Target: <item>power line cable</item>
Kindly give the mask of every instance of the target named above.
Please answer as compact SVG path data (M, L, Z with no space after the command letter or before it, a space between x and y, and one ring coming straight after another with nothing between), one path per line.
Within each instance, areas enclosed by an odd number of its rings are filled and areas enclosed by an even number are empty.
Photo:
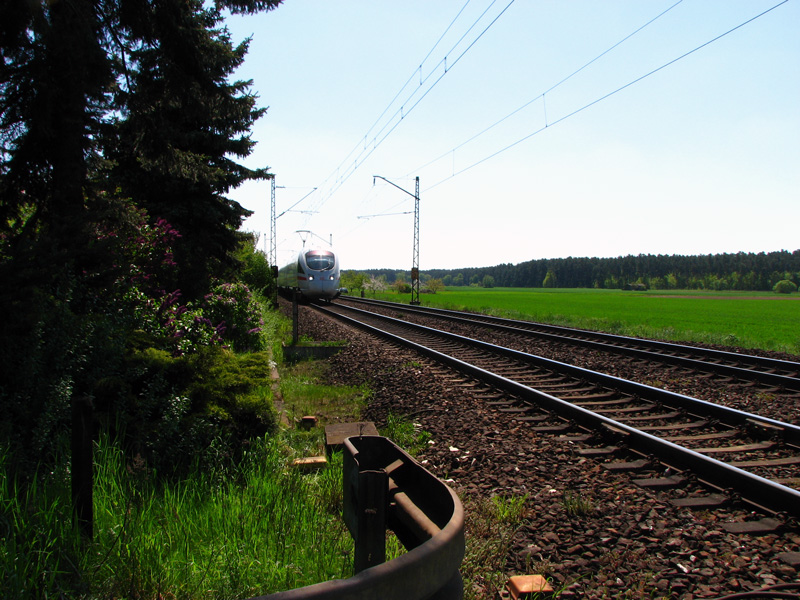
M452 27L455 22L461 15L468 5L471 0L467 1L445 30L425 57L420 63L418 68L412 74L404 86L402 87L369 129L364 137L366 139L374 128L400 96L403 91L414 78L419 71L420 77L420 87L424 82L421 76L423 66L427 60L438 46ZM434 66L433 72L436 68Z
M432 185L423 191L428 191L457 176L487 161L512 148L549 128L570 118L645 79L671 65L689 56L776 9L790 0L783 1L712 39L620 87L569 113L529 134L506 146Z
M540 99L544 99L545 95L551 92L591 65L610 52L637 34L680 4L683 0L678 1L647 22L594 58L548 89L510 113L500 119L465 141L421 166L411 170L409 173L416 173L451 154L498 126Z
M276 219L281 217L282 216L286 213L291 211L293 209L299 204L306 198L312 194L317 189L316 187L312 189L312 190L302 197L291 206L280 214L276 216Z
M358 155L353 163L340 178L337 184L321 202L320 206L336 192L357 169L398 126L404 119L427 95L483 35L511 5L516 0L512 0L501 12L455 60L448 68L446 64L446 60L449 53L443 58L431 72L431 74L444 64L444 68L441 74L415 103L404 114L403 109L420 89L416 88L373 139L369 151L366 144L363 151ZM470 27L449 52L452 52L475 26L486 14L491 7L495 4L496 0L494 0ZM400 118L394 124L382 137L378 138L399 114ZM426 82L431 77L429 73L422 83ZM360 156L367 151L366 156Z
M366 148L368 136L394 104L415 77L421 70L424 64L441 42L447 33L458 19L472 0L467 0L465 3L423 59L407 80L363 136L363 142L364 148ZM339 172L343 169L355 152L363 145L360 140L340 163L332 173L330 173L319 187L323 188L333 176L338 176ZM358 161L358 155L355 160Z
M405 83L396 94L363 136L364 143L366 146L366 141L371 132L378 124L385 115L419 72L421 76L422 67L441 42L447 33L469 4L471 0L468 0L450 23L442 34ZM345 165L356 150L363 144L360 140L338 166L334 173Z
M511 6L515 0L511 0L494 18L470 43L464 51L459 54L451 64L447 67L447 57L449 53L442 59L432 71L431 74L444 64L443 72L425 91L408 110L404 112L405 104L411 100L420 88L416 88L401 107L394 113L390 119L372 140L369 145L365 143L364 148L350 165L346 166L344 174L340 175L326 196L321 198L315 208L321 207L349 178L383 142L432 90L446 74L450 72L461 59L483 36ZM493 0L489 6L473 23L468 30L450 50L451 53L463 41L466 36L487 13L491 6L495 4L497 0ZM379 137L399 114L401 116L383 136ZM346 164L346 159L337 169L335 173L330 175L325 181L326 182ZM430 79L430 74L425 79L423 83Z

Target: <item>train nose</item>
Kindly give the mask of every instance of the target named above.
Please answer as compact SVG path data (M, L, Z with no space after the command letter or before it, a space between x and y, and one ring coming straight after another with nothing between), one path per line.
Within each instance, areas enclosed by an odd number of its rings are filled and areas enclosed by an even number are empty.
M307 294L312 297L333 297L338 288L339 282L337 276L330 274L318 274L313 276L309 276L307 280Z

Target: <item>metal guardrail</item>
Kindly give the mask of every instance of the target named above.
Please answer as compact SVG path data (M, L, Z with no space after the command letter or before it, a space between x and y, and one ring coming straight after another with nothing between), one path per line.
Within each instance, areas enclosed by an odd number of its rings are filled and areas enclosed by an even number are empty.
M346 438L344 453L344 519L355 542L355 575L349 579L331 581L251 599L258 600L362 600L378 598L382 600L460 600L463 595L463 586L459 569L465 551L463 506L453 491L387 438L379 436L360 436ZM409 552L385 563L385 531L390 528Z

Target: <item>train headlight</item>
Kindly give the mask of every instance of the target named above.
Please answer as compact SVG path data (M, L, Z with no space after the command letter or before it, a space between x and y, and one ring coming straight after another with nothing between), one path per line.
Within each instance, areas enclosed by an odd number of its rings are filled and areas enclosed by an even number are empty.
M334 277L332 276L331 275L329 279L332 281L334 280Z
M309 281L313 281L314 280L314 276L313 275L309 275L308 278Z

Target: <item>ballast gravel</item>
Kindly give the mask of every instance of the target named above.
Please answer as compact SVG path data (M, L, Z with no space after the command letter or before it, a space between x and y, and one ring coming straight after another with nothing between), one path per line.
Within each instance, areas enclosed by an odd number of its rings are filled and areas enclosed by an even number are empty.
M712 598L800 581L790 558L800 551L800 529L792 521L776 533L766 535L728 534L721 523L751 517L744 508L698 512L672 506L670 492L648 491L633 484L631 475L608 472L598 461L578 455L577 444L558 440L554 435L539 433L488 405L463 378L413 354L301 306L298 331L318 341L347 340L350 344L330 360L329 383L352 385L367 383L372 393L364 417L383 427L389 414L412 419L432 435L427 449L416 458L458 493L467 509L492 498L524 498L523 521L506 542L508 549L502 573L487 573L467 580L466 598L508 598L503 583L512 575L543 574L562 598L675 598L679 599ZM685 378L680 381L681 393L711 399L721 393L710 389L702 382ZM597 354L573 348L569 357L571 363L599 370ZM637 373L634 362L624 365L626 379L653 380L653 372ZM466 530L468 550L496 540L470 539L471 530ZM738 403L736 387L723 392L730 404ZM750 412L757 412L757 397L746 397Z

